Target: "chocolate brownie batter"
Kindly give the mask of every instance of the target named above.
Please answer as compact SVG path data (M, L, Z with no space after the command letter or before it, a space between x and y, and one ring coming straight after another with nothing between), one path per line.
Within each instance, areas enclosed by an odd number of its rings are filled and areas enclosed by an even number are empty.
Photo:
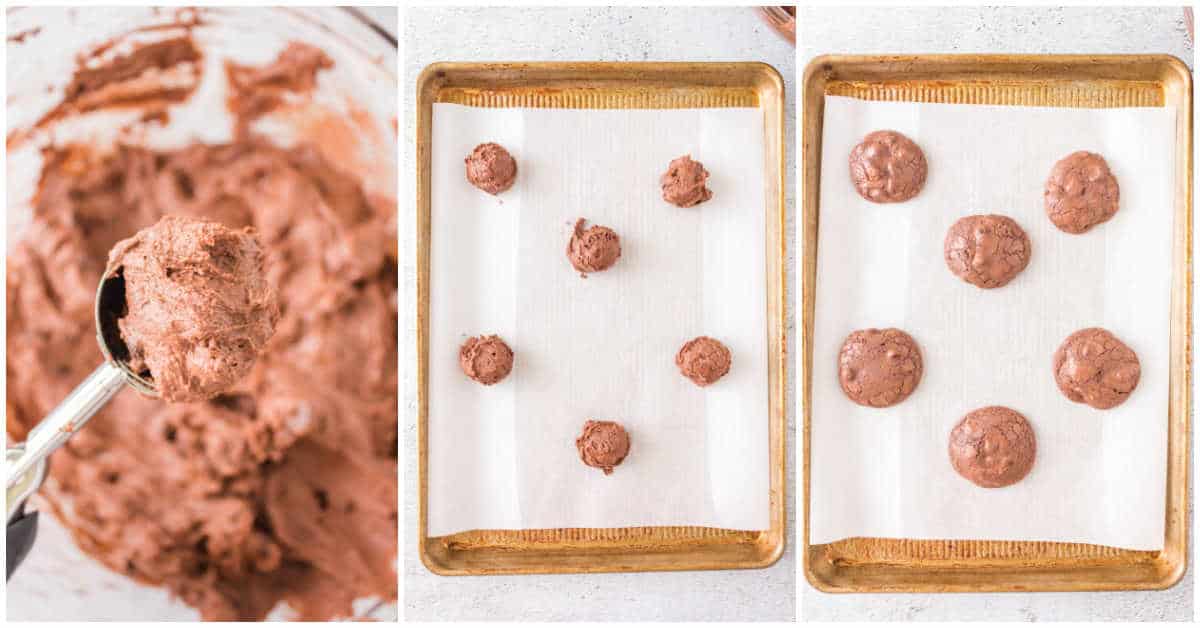
M514 159L508 151L498 144L492 143L485 143L477 146L465 160L466 168L466 176L469 182L476 187L490 194L495 195L507 190L513 185L517 172L517 165Z
M110 254L105 277L122 279L126 306L117 321L131 369L151 380L162 398L170 402L204 401L224 392L249 373L273 332L280 313L276 294L265 279L265 257L251 227L234 230L219 224L168 215L155 224L116 244Z
M41 126L69 115L88 112L108 107L140 105L152 106L184 101L199 85L203 55L189 34L140 44L124 53L115 52L126 48L115 44L124 42L106 42L85 54L70 82L65 88L62 101L44 116L35 126ZM195 26L195 21L179 24L187 28Z
M601 421L589 420L585 423L582 434L575 441L581 459L585 465L603 470L605 475L611 475L615 466L621 464L628 454L630 447L630 438L625 429L618 423L610 421Z
M268 258L265 281L277 290L280 315L267 346L247 374L227 392L203 403L165 404L124 390L52 458L41 501L70 531L79 548L104 565L143 584L161 586L211 620L257 620L284 601L298 618L317 620L353 616L352 600L365 597L395 599L397 592L397 340L395 200L365 194L361 180L304 143L285 149L250 134L225 145L196 144L169 151L120 144L112 149L78 145L46 147L31 222L20 235L7 263L7 431L18 441L101 361L91 309L110 248L168 215L219 222L233 230L253 226Z
M711 199L712 193L705 185L710 175L700 162L692 160L690 154L671 160L667 170L660 178L663 200L682 208L691 207Z
M594 225L584 230L585 219L579 218L576 223L566 251L569 260L574 268L586 279L587 273L603 271L609 268L620 258L621 250L619 238L613 230L604 226Z
M911 336L899 329L888 328L884 329L865 329L852 332L844 342L839 354L839 381L842 389L849 399L860 405L875 407L888 407L901 402L911 394L918 384L923 373L922 357L918 346Z
M1036 457L1036 439L1032 427L1022 415L1011 409L1000 406L989 406L969 412L951 431L948 448L951 464L960 475L977 485L986 488L999 488L1017 483L1030 472Z
M1031 244L1024 230L1010 217L999 215L974 215L961 218L950 227L944 242L944 258L949 269L957 276L967 282L984 289L998 288L1007 284L1027 266L1031 255Z
M471 379L483 385L492 385L504 379L513 370L514 354L507 344L497 335L469 337L460 349L459 360L462 371Z
M871 202L882 203L904 202L913 198L921 191L927 176L927 163L922 150L912 140L895 131L883 130L870 133L852 150L848 159L851 179L856 189L862 197Z
M225 67L229 91L227 105L237 121L236 133L239 137L247 135L250 123L286 103L294 94L311 92L315 88L320 70L333 68L333 61L322 51L312 46L292 41L280 54L275 61L264 66L249 66L227 61Z
M731 353L727 347L717 340L706 336L700 336L685 343L677 353L675 361L677 366L682 374L693 381L697 386L704 387L712 384L728 373L731 367Z
M1053 168L1045 185L1044 200L1045 210L1050 219L1060 230L1074 234L1086 232L1096 225L1111 219L1119 209L1119 186L1103 157L1097 154L1079 150L1058 161Z
M1140 363L1135 352L1107 330L1100 328L1087 328L1078 331L1067 337L1054 354L1053 365L1055 380L1061 392L1070 400L1100 409L1108 409L1123 403L1136 387L1140 379Z

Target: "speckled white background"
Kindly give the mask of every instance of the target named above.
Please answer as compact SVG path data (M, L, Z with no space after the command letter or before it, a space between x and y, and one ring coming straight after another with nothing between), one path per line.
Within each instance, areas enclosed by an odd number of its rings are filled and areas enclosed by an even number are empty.
M776 35L751 8L639 7L605 8L410 8L404 17L405 77L405 142L409 172L413 172L415 80L423 68L434 61L604 60L609 61L763 61L775 67L786 78L787 172L795 173L794 96L796 69L794 47ZM794 620L796 586L794 494L788 494L788 543L784 557L772 567L759 570L664 573L537 576L440 577L423 567L415 550L417 526L415 392L413 368L403 368L405 463L404 614L405 620L648 621L699 620ZM413 230L402 230L404 304L415 302L415 251ZM403 310L405 347L415 347L415 311L410 307ZM788 478L794 477L794 414L788 413ZM794 189L788 176L787 203L787 233L794 233ZM415 225L415 196L407 194L400 224ZM788 303L794 302L794 246L787 262ZM793 318L787 320L789 371L794 368ZM794 392L789 381L789 401Z
M800 27L800 61L805 66L813 56L830 53L868 54L885 53L1166 53L1177 56L1192 67L1193 52L1180 8L993 8L843 9L827 8L801 8ZM916 621L963 620L1018 621L1186 621L1192 619L1193 565L1178 586L1159 592L900 595L833 595L821 593L802 582L802 616L805 621Z

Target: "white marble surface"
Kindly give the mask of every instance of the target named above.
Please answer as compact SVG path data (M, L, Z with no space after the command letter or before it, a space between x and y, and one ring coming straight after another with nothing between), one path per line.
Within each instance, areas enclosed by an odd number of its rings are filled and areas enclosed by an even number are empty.
M1192 67L1193 51L1180 8L990 8L847 9L827 8L801 8L800 27L800 60L802 68L814 56L829 53L867 54L888 53L1164 53L1175 55ZM806 621L938 621L943 620L1040 621L1186 621L1192 619L1193 573L1191 564L1181 584L1162 592L957 594L951 595L830 595L814 590L805 580L802 585L801 617Z
M413 171L414 105L411 99L420 70L434 61L596 60L617 61L765 61L786 77L788 172L794 172L794 91L796 70L794 48L772 32L751 8L609 8L523 8L407 9L404 17L405 75L405 142L409 172ZM485 577L442 577L431 574L421 563L416 552L417 483L414 375L411 368L402 368L404 389L405 480L404 615L406 620L574 620L578 621L749 620L794 620L796 571L794 544L789 540L784 557L772 567L760 570L663 573ZM414 233L402 229L402 250L407 252L403 268L403 303L412 303L415 289ZM415 343L415 314L411 307L403 309L405 347L410 353ZM400 224L415 224L415 197L407 194ZM789 538L794 539L794 498L789 494L788 519ZM792 303L794 260L788 259L788 301ZM794 416L789 412L789 452L794 451ZM789 182L787 198L789 218L794 214L794 190ZM790 317L787 323L789 340L794 326ZM788 477L794 477L794 468L789 464ZM795 231L791 219L786 232Z

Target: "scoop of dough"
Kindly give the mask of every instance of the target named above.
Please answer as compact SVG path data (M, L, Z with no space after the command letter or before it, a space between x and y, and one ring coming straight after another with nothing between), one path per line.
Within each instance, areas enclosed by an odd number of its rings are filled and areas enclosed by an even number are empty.
M469 337L460 349L460 367L467 376L478 383L490 386L504 379L513 369L514 355L511 349L498 335Z
M513 185L517 172L517 164L509 152L500 145L493 143L485 143L477 146L465 160L466 168L466 176L469 182L476 187L490 194L495 195L508 189Z
M720 342L707 336L700 336L683 345L676 356L676 363L681 373L686 377L692 380L697 386L704 387L713 383L729 372L731 365L731 354L728 348Z
M712 195L711 191L706 186L709 173L700 162L691 159L690 155L685 155L671 161L666 172L660 178L663 199L668 202L682 208L691 207L710 199Z
M168 216L113 247L104 277L124 279L125 312L117 318L120 335L128 351L128 367L152 380L161 397L168 402L191 402L209 399L226 391L248 374L273 333L280 314L276 292L266 279L264 254L252 228L233 230L218 223Z
M620 464L628 454L630 447L630 438L625 429L618 423L611 421L602 421L588 420L585 424L582 434L575 441L582 461L589 466L602 469L606 475L611 475L614 467Z
M581 217L575 224L574 231L567 247L567 256L573 267L585 277L587 273L603 271L611 267L621 256L620 238L611 228L595 225L584 230L585 220Z

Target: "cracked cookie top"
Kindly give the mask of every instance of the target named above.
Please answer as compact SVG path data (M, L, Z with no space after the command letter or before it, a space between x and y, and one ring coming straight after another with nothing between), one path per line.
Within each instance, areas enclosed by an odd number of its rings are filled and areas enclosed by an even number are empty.
M1107 330L1100 328L1087 328L1075 332L1066 338L1054 354L1053 365L1056 383L1064 395L1072 401L1085 404L1100 409L1108 409L1123 403L1137 386L1140 378L1140 364L1135 352Z

